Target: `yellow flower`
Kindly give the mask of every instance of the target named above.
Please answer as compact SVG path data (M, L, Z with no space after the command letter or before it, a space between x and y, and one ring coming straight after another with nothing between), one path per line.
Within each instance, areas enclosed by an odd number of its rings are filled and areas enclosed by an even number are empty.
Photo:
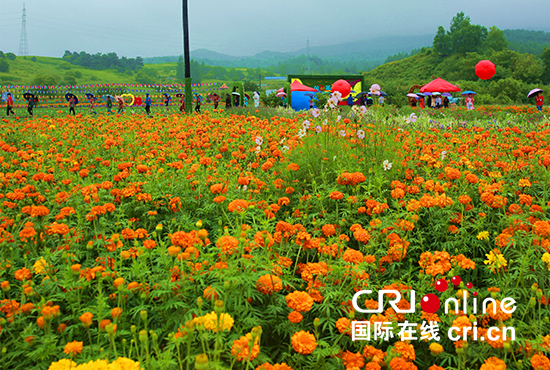
M481 232L477 235L477 239L480 240L486 240L489 236L489 232L487 231L483 231Z
M443 352L444 350L444 348L439 344L434 342L430 344L429 349L432 354L432 355L436 356Z
M489 265L489 269L494 272L499 269L507 266L507 262L503 255L500 253L496 253L492 250L489 254L485 254L488 259L483 262L487 265Z
M41 257L39 260L34 263L33 268L34 272L37 274L44 274L49 266L44 258Z
M196 324L202 324L207 330L211 330L217 332L219 327L221 331L225 330L230 331L234 323L233 319L230 315L225 313L221 313L219 317L219 323L218 320L218 315L213 310L212 312L202 317L198 317L192 320Z
M547 252L543 254L542 259L543 262L547 263L547 266L550 272L550 253L547 253Z

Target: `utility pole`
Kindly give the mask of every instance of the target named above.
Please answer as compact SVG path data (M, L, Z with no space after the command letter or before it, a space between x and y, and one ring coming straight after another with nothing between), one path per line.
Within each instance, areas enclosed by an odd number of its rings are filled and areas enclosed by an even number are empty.
M182 0L183 39L184 56L185 72L185 109L187 113L192 113L192 101L191 80L190 63L189 40L188 17L188 5L187 0Z
M309 46L309 35L307 38L307 69L310 70L310 63Z
M258 88L259 90L258 91L262 90L261 89L261 74L259 74L259 81Z

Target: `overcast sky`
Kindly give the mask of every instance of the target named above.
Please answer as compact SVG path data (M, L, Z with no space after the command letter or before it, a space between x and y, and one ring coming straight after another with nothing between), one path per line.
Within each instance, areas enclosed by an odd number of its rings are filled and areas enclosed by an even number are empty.
M435 34L440 24L448 30L451 18L461 11L471 18L472 23L490 27L494 25L501 29L525 29L550 31L550 0L529 0L524 3L510 0L415 1L407 0L348 0L342 1L312 0L189 0L190 50L204 48L235 56L247 56L265 50L286 52L305 48L308 36L311 46L327 45L360 40L378 36L404 34L414 35ZM29 55L61 57L65 50L108 53L114 51L120 56L135 57L174 55L183 54L182 37L182 2L178 0L91 0L25 0ZM0 0L0 51L18 53L21 30L22 1Z

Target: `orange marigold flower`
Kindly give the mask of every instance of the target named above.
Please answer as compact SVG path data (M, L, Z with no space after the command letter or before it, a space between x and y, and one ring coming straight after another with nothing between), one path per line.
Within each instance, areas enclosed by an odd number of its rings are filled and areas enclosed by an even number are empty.
M334 191L329 194L330 199L337 200L343 199L343 193L342 193L338 191Z
M311 308L313 304L314 300L307 292L296 291L291 293L290 293L285 297L288 307L294 310L301 312L308 312Z
M269 274L265 274L258 278L256 285L257 290L263 294L270 295L281 290L282 290L282 286L281 279L277 276Z
M291 311L288 316L289 321L296 324L301 322L303 318L303 316L300 312L296 311Z
M399 341L394 344L394 346L396 350L401 356L401 357L410 362L415 361L416 357L414 347L412 344L408 344L404 342L400 341Z
M25 268L21 268L21 269L16 270L14 274L15 279L20 280L18 281L26 280L30 280L32 277L32 273L29 269Z
M504 361L496 357L491 357L487 359L486 359L484 363L480 368L480 370L505 370L507 366Z
M331 236L336 234L336 230L335 225L331 224L325 224L327 225L323 225L322 230L323 234L327 237Z
M383 362L385 357L386 357L386 353L381 350L369 345L366 345L363 351L363 355L366 359L366 360L371 362L374 363L379 364Z
M346 368L347 369L352 369L354 368L359 369L364 367L365 361L363 357L360 352L355 353L348 351L346 351L342 356L343 361Z
M89 312L86 312L79 317L79 318L85 328L92 326L93 314Z
M212 286L209 286L205 288L203 292L203 297L208 300L212 300L213 299L217 300L219 298L219 294L218 293Z
M316 349L317 345L316 340L314 335L309 333L309 331L305 332L306 331L300 331L293 334L291 338L291 343L294 350L299 353L303 355L307 355L312 353Z
M245 211L248 207L248 202L245 200L241 199L237 199L232 201L231 201L228 206L228 211L231 212L241 212Z
M363 262L363 253L359 251L352 249L347 249L344 253L342 257L345 262L357 264Z
M287 166L287 168L288 170L293 171L297 171L301 168L300 167L299 165L295 163L292 163Z
M81 353L83 349L83 342L79 341L73 341L66 344L64 349L64 353L68 355L74 356L77 354Z
M111 317L112 315L113 319L116 319L121 316L122 310L120 307L116 307L111 310Z
M549 235L550 231L550 222L546 221L536 221L533 225L533 232L537 235L542 236L544 237Z
M259 339L259 336L256 337L252 346L252 350L250 347L250 343L252 342L252 333L248 333L244 336L242 336L238 339L233 341L231 353L238 361L246 361L255 359L258 355L260 351L260 347L258 343Z
M342 334L345 334L351 336L351 327L352 325L351 320L345 317L340 317L336 322L336 327L338 331Z
M536 355L532 356L530 361L531 365L534 369L535 370L546 370L550 369L550 359L546 356L542 354L534 354Z
M238 251L239 241L238 239L232 236L224 235L217 240L216 245L220 250L222 253L226 254L231 255L237 252Z
M215 203L219 203L223 202L226 198L225 196L218 196L213 199L213 200Z

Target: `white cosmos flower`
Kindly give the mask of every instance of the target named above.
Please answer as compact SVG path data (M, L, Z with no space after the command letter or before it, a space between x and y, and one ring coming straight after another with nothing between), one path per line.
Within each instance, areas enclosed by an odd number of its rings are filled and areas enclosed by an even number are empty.
M319 117L320 113L320 110L317 108L313 108L311 114L312 112L312 116L316 118Z
M368 111L367 110L366 106L362 105L360 108L360 112L363 114L364 114Z
M258 146L257 145L255 153L257 154L261 152L261 148L262 147Z
M383 163L384 170L386 171L391 169L392 165L392 163L388 162L390 161L386 159Z
M333 158L333 161L335 161L337 157L336 154Z
M338 115L337 117L337 121L338 123L341 119L341 115Z
M256 144L258 145L262 145L263 143L263 138L261 136L257 136L255 139Z
M363 139L365 138L365 132L362 130L358 130L357 133L357 137L362 140Z
M285 145L285 147L284 145L281 149L283 153L286 153L289 149L289 147Z
M346 135L346 131L344 130L340 130L339 132L340 136L345 137Z
M410 122L414 122L412 123L416 122L417 118L416 114L415 113L411 113L410 117L409 118Z
M324 126L328 125L328 120L324 120L323 123Z
M307 120L305 120L302 125L303 129L305 130L309 129L309 128L311 125L309 121Z
M444 160L446 157L447 153L446 151L442 151L441 154L441 160Z
M318 133L320 133L322 131L322 127L318 125L318 126L315 127L315 131Z

